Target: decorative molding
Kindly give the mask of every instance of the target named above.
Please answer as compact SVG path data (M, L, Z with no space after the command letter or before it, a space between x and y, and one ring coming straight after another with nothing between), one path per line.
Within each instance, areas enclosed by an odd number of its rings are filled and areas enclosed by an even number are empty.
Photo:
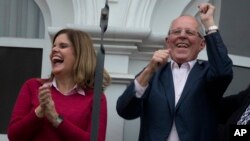
M120 28L111 26L110 25L105 33L104 39L104 43L117 44L134 45L137 43L142 43L142 40L146 38L150 33L150 29L142 28ZM99 26L90 26L74 25L68 24L66 27L76 29L82 30L90 34L94 41L98 43L100 40L101 31ZM48 30L50 37L52 38L56 32L65 27L53 27L49 27Z
M126 10L125 9L127 15L125 15L124 20L125 26L128 27L132 27L139 28L137 27L149 28L152 14L156 4L157 0L128 0L128 2Z
M48 38L48 34L47 34L48 32L46 27L51 26L52 22L52 15L49 7L47 1L43 0L34 0L41 11L44 21L44 26L45 26L44 30L44 34L45 38Z
M121 84L128 84L126 85L130 84L130 83L134 78L135 76L134 75L126 74L112 73L110 73L110 75L112 79L112 83L114 83L118 84L116 83Z
M75 20L74 24L85 25L98 25L99 19L98 15L99 15L98 11L99 12L97 4L98 3L97 0L73 0L74 14Z
M118 0L108 0L109 3L118 3Z
M123 55L130 55L134 53L132 52L137 52L137 47L135 46L131 46L125 45L127 46L123 45L115 45L106 44L102 45L104 46L106 54L110 54ZM99 48L100 46L100 44L94 44L94 45L95 48Z

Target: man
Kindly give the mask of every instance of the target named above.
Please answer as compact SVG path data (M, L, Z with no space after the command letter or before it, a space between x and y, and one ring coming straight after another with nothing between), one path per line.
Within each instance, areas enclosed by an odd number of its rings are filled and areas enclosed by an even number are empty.
M148 65L142 70L119 98L117 102L117 111L120 116L126 119L134 119L140 117L141 121L139 141L215 141L216 131L216 106L232 79L232 62L227 54L227 50L214 23L214 16L215 7L208 3L203 3L198 6L200 11L200 17L207 34L204 39L199 32L200 26L196 19L191 16L181 16L174 20L171 24L168 36L166 42L167 49L158 50L154 53L152 58ZM197 61L197 57L199 53L207 44L208 61ZM167 62L169 57L171 57L171 61Z
M229 141L231 135L231 139L233 136L233 134L230 135L230 126L233 125L248 125L246 126L250 127L250 85L244 90L243 90L237 94L235 94L228 96L224 97L221 101L220 106L219 118L220 116L219 135L219 140L224 141ZM232 129L234 128L232 127L231 127Z

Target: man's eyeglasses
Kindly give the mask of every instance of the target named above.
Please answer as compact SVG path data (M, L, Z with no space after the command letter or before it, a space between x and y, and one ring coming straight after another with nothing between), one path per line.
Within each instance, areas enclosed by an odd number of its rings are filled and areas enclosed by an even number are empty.
M198 32L193 30L187 29L173 29L169 31L169 35L173 35L177 36L181 35L182 31L184 31L186 35L191 37L194 36L200 36L198 37L203 38L203 36Z

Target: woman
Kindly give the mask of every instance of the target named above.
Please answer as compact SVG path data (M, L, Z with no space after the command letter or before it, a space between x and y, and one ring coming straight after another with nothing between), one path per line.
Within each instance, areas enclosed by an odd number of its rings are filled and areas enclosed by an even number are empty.
M8 129L8 138L12 141L43 141L47 140L56 141L90 141L91 121L91 117L93 98L94 76L96 65L96 55L91 38L88 34L79 30L69 29L62 29L54 36L52 49L51 51L50 58L52 69L51 76L47 79L41 79L33 78L25 82L21 89L15 105L13 111L10 123ZM99 141L105 141L107 119L107 106L105 94L102 94L101 101L100 118L98 136ZM105 88L110 82L110 76L104 69L103 88Z

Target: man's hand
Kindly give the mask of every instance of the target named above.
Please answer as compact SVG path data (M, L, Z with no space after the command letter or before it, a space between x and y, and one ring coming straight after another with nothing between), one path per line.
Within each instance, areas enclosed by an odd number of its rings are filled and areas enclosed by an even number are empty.
M136 79L141 86L147 86L150 79L154 72L159 68L166 64L170 55L170 49L160 49L162 50L155 51L151 60L147 67L143 70L143 71Z
M168 60L170 51L169 49L160 49L162 50L155 51L151 60L147 68L151 69L154 72L160 67L166 64Z
M199 8L201 21L204 26L206 30L211 26L215 25L214 18L215 7L212 4L208 3L203 3L199 5L198 8Z

